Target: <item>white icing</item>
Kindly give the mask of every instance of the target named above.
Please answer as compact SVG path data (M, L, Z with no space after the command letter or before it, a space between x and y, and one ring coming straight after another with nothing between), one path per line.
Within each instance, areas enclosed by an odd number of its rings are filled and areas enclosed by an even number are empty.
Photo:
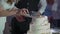
M34 22L33 20L33 24L30 25L30 31L29 29L28 34L51 34L50 29L50 23L48 23L48 19L47 16L43 16L43 17L36 18Z

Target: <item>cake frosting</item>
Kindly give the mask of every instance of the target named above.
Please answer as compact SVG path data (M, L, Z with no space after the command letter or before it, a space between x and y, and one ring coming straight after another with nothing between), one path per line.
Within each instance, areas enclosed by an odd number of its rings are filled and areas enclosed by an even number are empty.
M50 22L49 24L47 16L44 16L37 18L32 22L34 23L30 25L30 31L29 29L28 34L51 34L50 27Z

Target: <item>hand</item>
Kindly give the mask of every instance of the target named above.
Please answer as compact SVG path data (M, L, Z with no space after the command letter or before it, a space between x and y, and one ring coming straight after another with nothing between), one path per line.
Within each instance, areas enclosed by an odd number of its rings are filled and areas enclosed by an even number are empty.
M16 15L17 11L18 13L17 9L13 9L9 11L10 13L8 14L12 15Z
M21 16L19 15L27 16L25 15L29 14L28 9L22 8L24 9L20 9L17 13L17 15L18 15Z
M27 16L25 15L29 13L28 10L29 9L22 8L24 9L19 9L16 15L15 16L18 21L21 22L25 21L24 17L22 16Z

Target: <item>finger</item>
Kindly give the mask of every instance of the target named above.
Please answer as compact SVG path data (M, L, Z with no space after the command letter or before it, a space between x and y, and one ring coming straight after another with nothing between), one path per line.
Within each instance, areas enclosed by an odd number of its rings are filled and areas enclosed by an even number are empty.
M24 10L23 13L26 14L28 13Z
M18 14L23 15L25 14L24 10L20 9L22 10L19 10Z
M22 9L28 14L29 13L28 9L24 9L26 8Z
M28 13L25 11L28 9L20 9L19 12L19 14L24 16Z
M26 11L28 15L29 13L28 9L27 8Z
M23 10L22 15L26 15L26 12L24 11Z
M22 9L22 14L27 14L25 10L26 9Z

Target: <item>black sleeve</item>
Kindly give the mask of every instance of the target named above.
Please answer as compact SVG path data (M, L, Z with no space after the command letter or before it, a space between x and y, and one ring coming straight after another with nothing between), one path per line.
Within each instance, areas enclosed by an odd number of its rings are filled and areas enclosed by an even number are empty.
M19 8L20 4L18 3L14 5L16 6L15 7Z
M11 21L11 27L14 28L15 17L13 17Z
M31 23L32 22L32 18L28 17L25 17L27 23Z

